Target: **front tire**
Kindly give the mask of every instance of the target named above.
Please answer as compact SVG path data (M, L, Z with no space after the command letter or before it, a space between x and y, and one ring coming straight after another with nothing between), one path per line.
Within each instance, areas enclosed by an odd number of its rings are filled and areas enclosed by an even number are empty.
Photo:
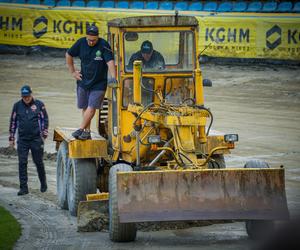
M124 172L129 172L133 170L128 164L120 163L111 167L109 174L109 229L110 239L115 242L125 242L134 241L136 237L136 233L137 231L135 223L120 223L119 218L118 210L117 195L117 171Z
M245 224L247 233L250 239L255 240L262 240L266 238L266 236L267 236L273 232L275 227L273 221L261 220L249 220L245 222Z
M226 165L224 155L220 154L217 154L212 156L212 160L208 162L208 168L211 169L222 169L226 168Z
M58 154L57 152L56 171L56 180L57 180L56 184L57 194L58 204L60 208L64 209L68 209L67 192L67 180L68 174L67 176L68 156L68 146L67 142L63 141L62 141L59 147Z
M69 210L71 215L77 216L77 209L80 201L86 200L86 194L91 194L97 192L97 182L96 184L97 176L96 165L95 159L69 159L68 178L67 194Z
M245 224L246 230L248 235L251 239L256 240L264 239L265 237L266 236L274 231L274 222L269 220L249 220L245 222ZM257 160L249 160L244 166L244 168L269 168L269 167L268 163L263 161Z

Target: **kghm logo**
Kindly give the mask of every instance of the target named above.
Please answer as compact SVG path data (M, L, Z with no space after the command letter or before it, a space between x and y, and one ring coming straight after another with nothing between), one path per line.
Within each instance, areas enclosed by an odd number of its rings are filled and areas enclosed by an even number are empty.
M272 50L279 46L281 43L281 34L282 32L280 27L276 25L274 26L266 32L266 44L267 48L271 49Z
M42 16L36 19L35 20L33 26L33 34L36 38L40 38L42 36L46 33L47 33L47 29L48 21L46 17Z

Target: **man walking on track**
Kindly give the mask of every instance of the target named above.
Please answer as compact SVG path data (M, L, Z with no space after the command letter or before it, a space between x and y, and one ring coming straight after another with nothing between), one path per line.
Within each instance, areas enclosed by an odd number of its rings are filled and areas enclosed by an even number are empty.
M14 148L15 142L15 136L16 130L18 130L17 147L19 166L19 173L20 189L17 195L24 195L28 194L28 187L27 183L28 181L27 170L28 156L29 150L31 151L33 160L36 166L41 186L40 187L40 192L46 192L47 188L46 175L43 161L44 143L44 139L46 139L48 134L48 115L44 104L39 100L33 98L30 86L24 85L21 89L21 95L22 99L14 104L10 120L9 133L10 131L9 142L10 146Z

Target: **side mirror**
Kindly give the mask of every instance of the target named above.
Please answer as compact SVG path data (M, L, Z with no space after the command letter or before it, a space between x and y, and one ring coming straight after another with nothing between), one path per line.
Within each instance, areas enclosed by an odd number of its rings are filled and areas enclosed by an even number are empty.
M203 81L203 86L206 87L212 87L212 81L209 79L203 79L202 83Z
M198 60L200 65L203 64L210 62L209 61L209 57L204 54L205 55L200 55L199 53L198 58Z
M139 37L138 38L138 33L134 32L128 32L126 33L125 34L125 40L128 41L137 41Z

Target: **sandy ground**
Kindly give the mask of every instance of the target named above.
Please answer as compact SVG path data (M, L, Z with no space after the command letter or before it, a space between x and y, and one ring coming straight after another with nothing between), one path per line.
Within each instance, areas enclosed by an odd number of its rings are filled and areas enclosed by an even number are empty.
M299 215L300 207L300 149L300 68L295 66L230 65L205 64L202 69L204 76L213 80L213 87L205 89L206 106L210 108L214 115L213 129L223 131L227 133L238 133L240 138L236 149L226 159L228 166L239 167L244 165L247 160L255 158L267 161L272 166L284 165L286 170L286 189L289 209L292 217ZM49 190L46 194L41 194L35 168L30 160L28 169L30 194L24 197L17 197L18 185L18 177L17 160L15 156L0 155L0 204L12 211L22 224L23 230L22 236L16 245L16 249L84 249L199 249L200 245L202 249L251 249L256 245L247 238L244 226L241 222L178 230L171 230L156 232L138 232L137 241L129 244L114 244L109 241L107 232L83 233L76 232L76 219L57 207L56 200L55 161L45 161ZM45 147L47 152L54 152L55 145L51 140L55 126L77 127L80 121L80 112L76 109L75 98L75 83L67 71L63 58L33 57L5 55L0 55L0 147L7 146L9 116L14 102L19 99L19 89L26 82L33 87L34 95L45 102L50 118L50 134Z

